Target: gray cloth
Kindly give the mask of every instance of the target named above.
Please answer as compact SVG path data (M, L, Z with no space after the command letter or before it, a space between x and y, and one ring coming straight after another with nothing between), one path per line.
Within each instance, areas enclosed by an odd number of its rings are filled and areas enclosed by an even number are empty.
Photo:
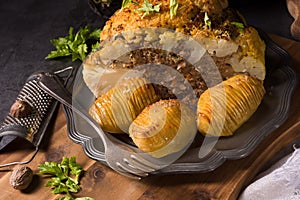
M267 170L258 175L257 179L246 188L240 195L239 200L300 200L300 149L295 149L295 151L289 155L283 158L276 163Z

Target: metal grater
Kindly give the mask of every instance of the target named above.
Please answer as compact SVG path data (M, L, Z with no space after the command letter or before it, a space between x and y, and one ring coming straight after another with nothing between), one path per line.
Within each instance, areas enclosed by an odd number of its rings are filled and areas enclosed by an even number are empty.
M58 102L42 90L37 84L37 80L40 73L33 73L27 80L25 84L20 91L18 95L16 100L21 100L26 102L30 104L33 109L30 115L22 118L15 118L8 114L1 125L0 130L0 137L20 137L25 139L32 143L35 148L35 150L29 160L21 162L15 162L3 164L0 164L0 167L3 167L18 164L25 164L31 161L34 157L38 151L41 141L46 131L48 125L52 117L57 106ZM63 76L68 72L64 82L66 85L73 72L73 67L69 67L62 70L53 73Z

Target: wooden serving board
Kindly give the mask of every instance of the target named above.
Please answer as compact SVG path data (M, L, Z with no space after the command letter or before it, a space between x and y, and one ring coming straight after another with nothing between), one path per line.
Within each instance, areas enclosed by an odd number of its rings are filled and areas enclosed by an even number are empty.
M14 166L0 169L0 199L20 200L28 199L51 200L61 196L51 194L50 189L45 187L44 185L48 179L42 176L37 174L38 170L37 165L46 161L55 161L60 162L63 156L70 157L75 155L79 164L83 166L85 172L81 179L81 183L82 191L75 195L78 197L88 196L93 197L97 200L136 200L153 199L157 200L164 199L198 199L202 200L209 199L223 200L230 199L237 199L240 193L254 178L259 172L284 155L292 151L291 144L297 143L300 138L300 86L298 84L293 96L290 115L286 122L267 137L260 144L248 157L239 160L227 161L213 172L184 175L169 175L148 177L140 181L132 180L116 173L101 163L97 162L86 156L81 146L72 142L67 135L66 120L61 108L59 109L42 143L41 149L34 159L27 166L31 167L36 174L32 183L29 188L22 192L13 189L9 184L9 179L11 170L19 166ZM9 162L17 160L25 160L29 158L29 153L33 151L29 144L25 144L20 141L15 141L5 151L0 153L0 159L1 163ZM292 57L291 64L300 78L300 43L276 36L270 37L280 46L287 50Z

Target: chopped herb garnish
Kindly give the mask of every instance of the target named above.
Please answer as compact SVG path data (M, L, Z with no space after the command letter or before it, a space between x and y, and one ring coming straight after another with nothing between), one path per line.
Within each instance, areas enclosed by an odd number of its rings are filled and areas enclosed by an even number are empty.
M137 11L144 12L144 15L143 13L142 18L145 17L145 16L150 14L150 12L159 12L160 10L160 5L162 4L152 5L151 2L150 4L148 0L144 0L144 2L142 6L143 7L141 7L135 10Z
M170 17L172 20L175 15L176 17L178 6L178 1L176 0L170 0Z
M231 22L231 24L238 28L240 31L243 31L244 29L245 28L243 23L237 22Z
M138 3L131 0L123 0L122 3L121 10L122 10L128 6L130 5L128 4L136 4L137 6Z
M123 0L122 3L121 10L128 6L132 1L130 0Z
M204 22L206 26L207 25L210 29L211 27L211 21L209 17L208 16L207 12L205 12L204 18Z

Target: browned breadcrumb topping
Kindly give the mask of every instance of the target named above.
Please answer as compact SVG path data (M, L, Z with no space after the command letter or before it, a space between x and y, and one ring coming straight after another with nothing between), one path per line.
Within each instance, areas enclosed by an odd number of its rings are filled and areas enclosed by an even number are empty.
M141 17L143 13L135 11L143 4L143 0L136 0L137 4L130 4L125 8L116 12L106 23L101 34L100 39L105 40L112 37L117 34L126 31L149 27L168 28L189 35L207 36L217 38L225 38L229 39L235 37L239 34L239 30L230 22L239 22L245 24L245 21L237 11L231 8L227 8L223 9L217 4L218 2L214 0L205 1L179 0L178 3L179 4L176 16L172 19L170 19L169 6L169 0L149 0L153 5L160 4L160 11L157 13L151 13L143 18ZM207 27L204 22L204 15L206 11L212 24L211 28Z

